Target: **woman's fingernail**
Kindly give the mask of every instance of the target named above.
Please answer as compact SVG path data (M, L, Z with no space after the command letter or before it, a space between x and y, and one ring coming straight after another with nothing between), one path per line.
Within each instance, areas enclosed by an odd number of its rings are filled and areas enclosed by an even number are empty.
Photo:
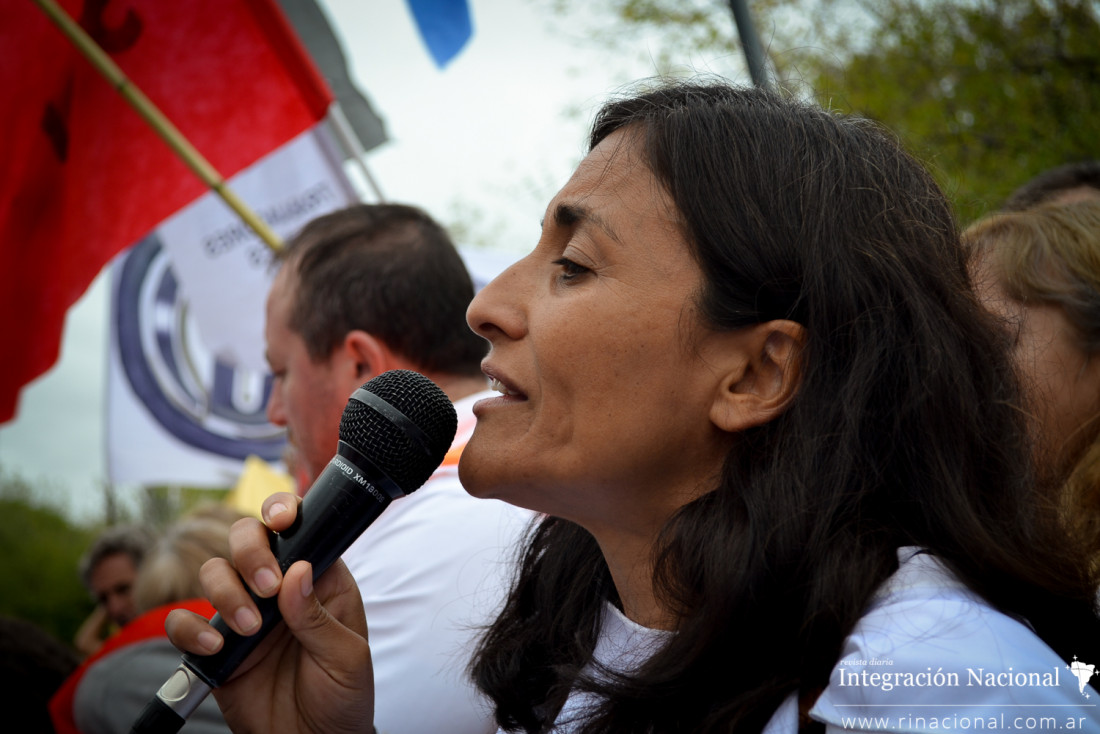
M263 594L269 593L277 587L278 579L276 575L268 568L261 568L254 574L254 583L257 589Z
M221 636L212 631L205 631L200 633L197 639L198 644L207 652L212 653L216 652L220 649L222 642Z
M303 576L300 587L303 598L307 598L313 593L313 586L312 573L308 573Z
M269 518L273 519L283 513L288 511L288 507L282 503L275 503L270 507L269 512Z
M249 632L259 625L259 621L256 615L248 608L240 608L234 615L234 619L238 627L244 632Z

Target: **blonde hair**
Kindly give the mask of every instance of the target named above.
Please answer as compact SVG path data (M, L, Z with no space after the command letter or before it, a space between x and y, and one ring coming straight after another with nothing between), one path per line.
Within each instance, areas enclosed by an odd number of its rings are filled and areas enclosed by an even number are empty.
M990 258L1001 274L1006 295L1024 304L1036 301L1059 306L1080 339L1079 347L1090 356L1100 352L1100 201L1083 201L1062 205L1046 205L1023 211L995 214L973 224L963 232L963 241L971 249L972 257Z
M199 570L206 561L215 557L229 558L230 552L228 538L229 530L233 523L245 515L224 505L213 505L197 508L168 529L147 554L136 579L134 589L135 602L139 611L143 613L153 608L187 599L204 596L199 580Z
M1025 210L995 214L978 221L963 232L962 240L970 250L972 262L982 259L993 267L999 276L1006 295L1022 304L1041 303L1059 307L1076 334L1078 348L1090 359L1100 358L1100 199L1063 204L1047 204ZM1096 551L1094 562L1100 565L1100 418L1100 414L1091 419L1092 440L1076 459L1061 496L1068 523L1088 538Z

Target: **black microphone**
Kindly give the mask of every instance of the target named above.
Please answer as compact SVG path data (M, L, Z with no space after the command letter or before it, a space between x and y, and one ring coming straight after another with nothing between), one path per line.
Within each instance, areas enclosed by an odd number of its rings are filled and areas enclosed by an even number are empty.
M293 526L279 533L269 533L271 547L284 573L298 559L312 562L314 580L325 571L393 501L419 488L439 466L455 437L458 416L445 393L429 379L413 371L393 370L375 377L353 393L342 415L337 453L306 493ZM262 614L260 631L246 637L233 632L216 613L210 622L225 638L221 650L210 656L183 654L181 664L148 704L131 728L131 734L171 734L177 731L211 690L224 683L281 619L276 598L260 598L248 590Z

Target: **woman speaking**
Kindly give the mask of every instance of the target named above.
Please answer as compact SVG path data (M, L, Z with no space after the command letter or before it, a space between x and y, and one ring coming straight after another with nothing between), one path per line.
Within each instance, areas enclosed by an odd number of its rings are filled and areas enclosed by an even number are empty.
M1063 535L1056 506L1032 479L1029 444L1004 335L974 298L950 205L924 169L875 125L762 91L716 84L666 83L607 104L595 118L588 155L548 206L535 250L478 293L467 321L491 345L483 370L500 396L477 404L478 427L461 460L461 478L471 495L503 499L546 515L529 538L510 596L474 654L470 669L505 732L789 732L834 729L905 731L959 727L988 716L1030 717L1053 711L1094 725L1100 717L1072 663L1100 663L1088 553ZM240 576L263 596L277 595L286 622L216 694L229 722L241 731L371 732L373 698L368 629L354 584L338 563L313 586L307 563L280 574L260 522L234 527L234 559L204 568L204 588L231 627L242 611L255 611ZM172 641L195 654L215 651L221 639L201 618L179 612L167 622ZM285 529L295 518L293 497L276 495L264 505L267 527ZM259 571L272 572L281 583L260 588Z

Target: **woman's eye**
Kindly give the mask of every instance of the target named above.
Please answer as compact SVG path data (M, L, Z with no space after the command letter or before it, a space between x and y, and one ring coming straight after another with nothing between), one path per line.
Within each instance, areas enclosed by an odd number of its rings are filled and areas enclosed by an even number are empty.
M560 266L562 270L561 276L562 280L571 280L588 272L588 269L567 258L556 259L553 264Z

